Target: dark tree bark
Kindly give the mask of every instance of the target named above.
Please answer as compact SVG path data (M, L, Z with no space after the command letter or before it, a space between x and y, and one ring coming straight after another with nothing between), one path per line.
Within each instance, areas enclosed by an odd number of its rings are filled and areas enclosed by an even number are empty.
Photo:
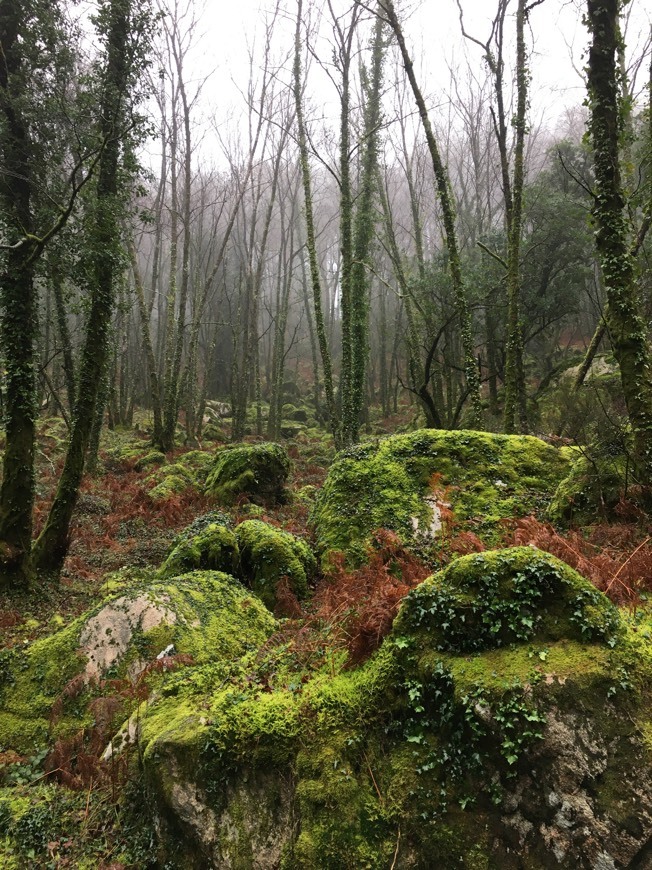
M590 108L589 130L594 153L595 193L593 212L596 228L596 246L602 270L608 305L606 313L607 325L614 353L620 369L622 386L633 434L635 460L641 480L647 484L652 483L652 372L649 349L637 291L635 268L629 237L621 175L619 146L623 120L617 64L618 47L620 42L618 20L620 0L587 0L587 23L592 36L588 68L588 89Z
M2 307L2 337L6 366L5 408L6 428L6 446L3 459L3 477L0 492L0 587L25 588L31 579L30 555L34 493L35 380L34 349L36 334L36 298L34 284L34 265L37 249L32 239L34 231L32 209L33 184L32 175L32 144L27 123L21 112L22 92L28 85L21 44L21 29L25 12L22 4L12 0L0 0L0 111L2 119L0 142L3 170L0 174L0 205L5 221L8 247L3 256L0 295Z
M119 133L123 118L123 104L130 72L127 52L132 0L112 0L108 9L107 62L100 115L100 139L105 143L99 165L91 243L93 252L91 302L80 366L72 432L64 466L45 526L34 546L33 556L35 568L54 574L59 571L68 550L70 522L76 504L96 409L97 397L106 363L110 325L115 304L116 250L120 234L118 191L121 147Z

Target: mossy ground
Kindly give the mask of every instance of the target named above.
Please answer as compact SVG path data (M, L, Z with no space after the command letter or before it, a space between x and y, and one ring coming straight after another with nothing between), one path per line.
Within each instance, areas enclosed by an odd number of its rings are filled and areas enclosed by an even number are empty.
M128 785L116 804L110 798L110 792L98 787L83 791L72 791L58 785L38 783L34 785L0 788L0 866L5 870L21 870L28 868L74 867L78 870L95 870L106 865L107 857L111 858L114 867L153 867L155 863L155 841L145 813L142 796L135 793L133 785Z
M283 847L282 867L389 867L416 859L414 866L493 867L490 848L496 837L494 804L528 763L545 723L536 718L552 707L571 712L580 707L612 741L617 765L596 784L595 797L606 812L632 825L618 796L619 770L646 764L637 747L652 741L648 715L651 660L648 623L641 617L620 634L613 649L596 635L585 643L560 611L554 615L562 629L515 641L507 637L499 648L453 651L418 642L418 632L395 631L376 655L354 669L328 627L287 623L269 639L276 625L252 591L243 590L242 618L234 635L228 619L212 622L212 642L205 644L203 616L194 643L180 644L197 663L157 676L154 694L139 712L148 783L157 792L134 797L120 821L110 800L103 805L112 819L102 830L95 825L94 806L107 799L107 792L93 788L88 823L78 793L70 799L77 809L64 817L80 846L65 846L79 867L99 866L98 855L145 867L153 855L151 818L138 817L140 843L149 843L138 859L132 845L115 846L130 815L158 800L168 812L176 775L200 784L214 810L229 808L235 839L221 845L237 857L234 867L251 867L258 846L250 835L251 803L235 790L236 783L252 783L252 798L267 829L277 829L290 796L293 819L303 819L299 835ZM386 450L388 466L374 459L341 490L340 516L328 519L334 543L321 546L334 549L341 537L352 554L361 557L368 532L363 513L371 510L373 528L384 525L412 532L411 515L430 520L421 497L436 488L451 503L458 521L491 543L504 513L539 511L570 463L567 455L532 439L507 441L476 433L413 433L401 445L359 447L353 454L371 458ZM149 449L143 437L136 455L124 460L105 453L102 459L115 477L115 490L105 495L103 478L85 483L90 495L107 498L112 512L80 514L81 527L96 543L74 544L61 592L53 590L44 608L26 607L5 635L15 651L0 659L0 674L23 646L39 649L35 639L72 626L74 616L96 603L103 570L91 570L96 553L109 568L133 565L108 578L103 595L119 595L140 584L177 582L153 576L179 528L214 505L199 493L205 471L214 461L213 448L180 464L175 454L146 485L152 466L135 472L134 465ZM214 520L234 531L252 506L260 517L304 537L307 512L332 461L332 445L324 434L306 430L287 446L295 466L293 487L306 489L306 497L275 506L234 505L225 517L210 517L175 544L201 536ZM0 757L7 796L24 801L23 785L12 785L23 770L29 782L43 776L40 737L37 733L21 758ZM182 491L154 506L147 492L172 465L186 482ZM47 707L59 687L40 676L33 697L42 705L41 736L49 727ZM71 699L60 727L88 722L87 698ZM24 844L13 828L0 844L0 863L9 867ZM168 630L139 638L139 655L153 656L172 638ZM479 789L466 749L480 744L484 785L498 775L498 787ZM151 517L161 517L167 539L155 556L150 555ZM336 461L322 506L337 507L333 485L354 455ZM583 599L582 620L599 622L608 611ZM433 482L432 446L443 442L444 469ZM252 607L267 621L260 632L246 621ZM503 720L497 731L485 721L488 709ZM193 853L183 866L200 866L205 856ZM115 501L130 507L116 523ZM186 589L189 615L198 597ZM20 604L0 610L11 621ZM132 436L115 433L116 442L133 442ZM470 463L480 458L484 464L471 475ZM65 802L67 793L58 786L50 786ZM39 784L27 792L41 801ZM167 761L178 766L176 774L166 773ZM125 549L113 550L113 541L125 541ZM446 703L421 702L435 695ZM59 836L54 823L47 835ZM47 845L38 860L48 860Z

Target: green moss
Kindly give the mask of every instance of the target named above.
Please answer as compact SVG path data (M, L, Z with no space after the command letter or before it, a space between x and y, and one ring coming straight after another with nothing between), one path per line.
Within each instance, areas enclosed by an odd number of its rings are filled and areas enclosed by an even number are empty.
M527 547L508 552L505 564L489 553L487 563L498 574L501 593L522 601L512 573L536 566L541 587L542 631L524 642L475 652L435 651L436 628L423 637L423 625L408 627L403 611L392 634L375 656L356 670L342 670L345 656L330 655L317 670L303 671L288 647L272 645L230 664L209 664L172 676L142 715L144 764L153 791L171 813L178 784L190 785L217 817L228 817L238 836L219 836L219 854L234 866L249 866L259 832L270 827L266 798L255 798L262 783L282 783L293 791L293 825L285 819L283 868L382 868L391 866L396 854L420 867L492 868L500 858L493 852L500 822L503 789L513 787L517 776L545 776L549 758L530 751L543 737L548 709L586 725L610 747L609 776L603 775L595 789L604 811L630 825L631 813L610 802L608 782L615 784L621 764L635 765L637 714L647 709L652 671L641 628L621 633L613 650L602 639L613 610L591 603L602 615L584 613L586 583L559 563ZM458 576L447 578L469 600L485 587L472 560L460 559ZM562 600L552 632L546 620L554 597ZM624 673L633 687L640 679L642 696L622 687ZM591 643L582 640L584 622L595 636ZM608 700L623 691L618 714Z
M224 525L212 522L200 532L192 536L186 536L177 543L161 567L159 573L162 578L180 575L196 569L222 571L237 576L239 564L239 555L238 542L234 533Z
M308 592L308 584L317 569L315 559L307 544L289 533L273 527L259 520L247 520L239 525L235 530L240 557L240 570L242 578L256 593L269 608L273 610L276 602L276 586L283 577L287 578L292 592L300 599L305 598Z
M216 524L230 528L232 524L229 515L220 510L212 510L196 517L191 523L178 533L174 540L173 547L177 546L181 543L190 541L196 536L201 533L210 525Z
M153 450L138 458L134 465L135 471L141 471L152 466L166 465L167 461L165 454L159 451Z
M151 463L145 462L139 470L143 469L149 464L158 464L156 457L162 457L161 463L165 461L165 456L157 451L152 451L150 441L139 439L134 441L133 437L125 437L124 433L114 432L112 433L114 444L109 448L108 452L111 457L120 462L127 462L134 465L149 456L154 460Z
M105 865L108 854L115 867L151 867L155 861L151 846L154 833L145 817L143 795L138 795L132 785L121 788L114 802L109 799L104 789L94 788L71 791L61 786L37 782L29 787L0 788L0 866L5 870L24 870L30 868L73 867L77 870L92 870ZM94 818L102 819L101 825L91 823Z
M0 670L0 750L13 749L28 753L37 749L47 741L50 730L50 716L53 703L60 695L67 683L83 670L85 659L79 652L79 638L84 622L83 616L50 637L37 641L25 650L7 651L3 654L4 663ZM77 727L88 718L84 712L84 700L79 696L71 699L60 724L63 730L70 724L69 719L77 718Z
M203 489L208 471L214 461L211 453L195 450L179 456L175 462L162 466L146 478L145 484L152 487L149 491L150 497L156 501L166 500L190 488Z
M302 423L289 420L282 420L279 425L279 430L283 438L288 439L294 439L306 432L306 426Z
M261 645L274 630L276 623L265 607L239 583L227 575L212 571L200 572L196 571L170 581L170 593L176 609L186 623L179 626L174 642L178 652L190 654L196 663L234 659Z
M190 475L195 485L200 489L204 487L207 475L213 466L215 453L208 451L196 450L192 450L178 457L175 464L178 468L183 469Z
M223 442L227 441L228 435L226 426L211 422L204 426L201 433L203 441L210 441ZM223 424L226 421L222 421Z
M126 592L154 581L157 573L155 569L150 567L142 567L126 566L116 571L110 572L104 575L103 583L99 590L100 595L105 598L119 593Z
M193 485L191 480L186 476L173 473L163 477L163 479L149 490L149 496L154 501L166 501L175 496L185 491ZM147 478L150 482L152 478Z
M553 522L562 523L572 522L577 525L585 525L601 519L613 518L615 508L619 501L624 490L628 476L628 459L623 455L591 457L584 455L576 458L568 474L559 484L549 507L548 516Z
M591 584L560 560L533 547L519 547L481 553L458 558L441 571L421 584L403 602L393 631L445 651L462 652L490 649L512 643L556 641L563 638L588 642L597 641L613 644L621 626L616 608Z
M437 489L443 501L450 503L459 526L472 530L488 543L497 538L503 519L539 512L545 508L559 482L567 472L569 461L564 453L538 439L528 436L508 436L468 431L420 430L410 434L393 436L340 453L331 468L311 515L319 548L326 559L331 551L343 551L353 563L363 561L372 531L380 527L394 530L406 543L415 539L413 517L422 529L430 523L433 513L423 498Z
M282 578L286 578L293 593L301 600L308 594L308 585L316 570L316 561L307 543L289 533L257 520L246 520L231 531L229 518L215 510L196 520L178 536L175 545L159 571L160 578L173 577L197 569L222 570L237 577L257 594L270 610L276 606L276 586Z
M457 691L462 695L480 688L492 693L504 691L506 685L535 683L549 675L551 680L562 686L569 678L574 682L585 678L589 680L607 672L613 657L611 649L595 644L582 644L577 641L560 640L553 642L485 651L466 656L447 656L430 652L420 658L420 668L427 672L432 670L438 662L443 662L452 673Z
M102 689L96 684L83 681L70 692L65 688L86 669L87 656L81 646L82 633L89 621L105 612L105 608L127 612L131 601L142 597L161 606L161 619L146 632L141 628L138 616L130 617L131 632L126 647L111 666L111 676L123 678L135 664L139 670L169 644L173 644L176 653L190 656L197 664L236 658L263 643L274 629L276 623L264 605L236 580L228 575L213 571L196 571L162 582L145 584L109 598L55 634L36 642L26 650L4 652L0 660L0 750L12 748L22 752L32 752L53 737L74 733L91 721L87 702ZM51 719L52 707L57 699L61 700L61 710L55 718ZM174 615L174 621L166 622L165 613Z
M286 499L284 487L290 468L290 462L287 453L281 445L269 443L259 443L248 445L238 445L226 448L218 452L215 456L212 468L209 472L206 480L205 491L223 504L232 504L239 495L245 494L256 503L282 502Z

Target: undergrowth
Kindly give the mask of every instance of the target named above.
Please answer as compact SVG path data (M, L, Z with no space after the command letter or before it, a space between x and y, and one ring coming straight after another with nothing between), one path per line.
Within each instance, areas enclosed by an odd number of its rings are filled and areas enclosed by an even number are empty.
M589 528L585 531L573 530L560 534L551 524L539 521L534 516L515 520L508 536L507 545L533 545L560 558L589 580L615 603L634 608L645 603L652 592L652 536L648 534L642 538L643 527L633 524L601 524Z

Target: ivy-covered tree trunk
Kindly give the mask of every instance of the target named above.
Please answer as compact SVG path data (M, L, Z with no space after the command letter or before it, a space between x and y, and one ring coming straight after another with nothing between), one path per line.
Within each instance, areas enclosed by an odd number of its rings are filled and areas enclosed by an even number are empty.
M310 277L312 288L315 326L324 376L324 391L329 424L337 449L342 446L340 424L335 402L332 371L332 361L324 319L321 295L321 282L317 255L311 180L306 129L303 111L301 71L301 60L302 42L301 38L302 0L297 0L297 17L295 35L293 82L296 111L297 137L303 186L306 229L306 247L308 256Z
M91 236L88 242L92 249L91 300L79 371L78 386L71 437L57 491L44 528L34 545L33 558L36 570L58 573L68 550L70 524L77 499L95 414L97 397L106 363L110 325L115 303L115 283L120 233L118 184L121 150L119 128L123 120L123 103L130 72L127 51L131 12L131 0L110 0L105 9L107 28L107 61L100 114L100 134L105 146L100 159Z
M524 145L525 141L528 80L524 31L526 15L526 0L518 0L516 16L516 66L517 106L513 123L515 130L513 173L513 183L511 189L511 200L507 213L507 225L508 239L506 284L508 309L505 372L504 380L505 386L504 423L506 433L517 431L526 432L528 428L523 357L523 344L520 311L521 274L520 261L524 175Z
M613 351L619 366L623 391L633 434L634 457L641 480L648 485L652 482L652 368L644 321L640 313L642 309L637 291L634 261L629 237L621 178L619 145L623 121L617 59L620 37L618 19L621 0L587 0L587 22L592 37L588 68L588 88L590 112L589 129L594 155L595 191L593 214L596 226L596 246L601 266L608 304L606 316Z
M351 327L349 334L351 345L351 373L348 384L350 394L347 398L346 406L348 411L343 421L343 435L346 443L357 443L364 398L364 388L369 352L369 276L368 263L375 223L374 194L376 189L379 134L381 119L381 96L384 47L383 20L377 16L373 38L371 70L364 88L366 100L364 117L362 169L355 216L352 254L353 258L350 271L351 293L350 305L351 315Z
M353 252L353 194L351 176L351 133L350 129L351 91L350 81L353 39L355 29L353 21L346 35L337 24L336 29L339 38L338 67L341 74L340 103L339 181L340 279L340 300L342 345L339 390L341 413L341 431L342 447L353 443L355 430L353 400L353 297L352 282Z
M442 160L423 96L416 79L412 61L408 52L401 26L392 0L379 0L379 6L392 28L400 50L403 63L419 113L433 167L439 200L441 206L445 237L457 314L459 319L463 353L466 388L471 405L471 426L479 429L482 425L482 411L480 393L480 381L474 350L472 318L462 274L455 222L455 214L450 184L447 170Z
M28 125L21 112L21 93L28 84L20 38L23 9L15 0L1 0L0 7L0 143L3 167L0 176L0 204L7 249L3 253L0 295L2 310L2 338L6 369L5 401L6 443L3 460L3 476L0 491L0 587L27 588L31 576L30 559L34 489L35 388L34 349L36 322L34 275L35 246L28 239L33 232L31 160L33 156Z

